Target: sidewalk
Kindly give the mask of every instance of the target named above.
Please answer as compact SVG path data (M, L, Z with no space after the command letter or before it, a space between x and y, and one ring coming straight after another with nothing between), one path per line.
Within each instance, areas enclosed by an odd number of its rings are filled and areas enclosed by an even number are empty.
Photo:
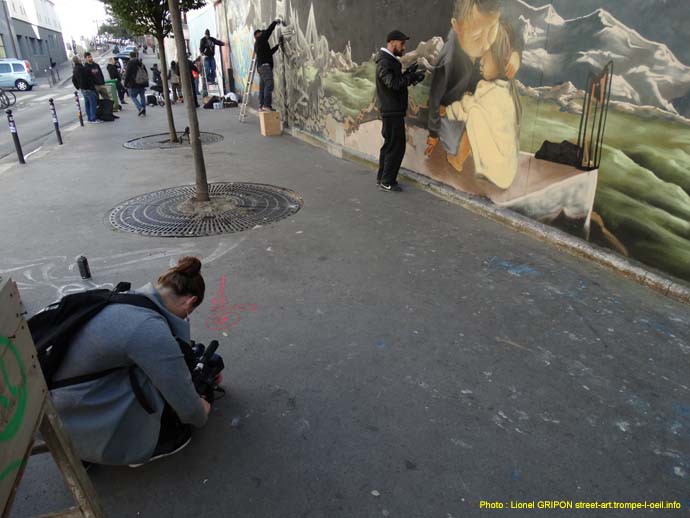
M27 166L2 173L3 201L0 234L4 236L0 273L17 279L29 314L78 285L91 286L126 280L137 286L156 279L174 256L192 253L204 258L207 298L190 320L197 340L220 339L228 396L218 402L207 425L181 454L138 469L98 467L90 472L110 517L177 517L458 517L489 516L478 508L479 500L680 501L688 513L690 464L689 309L636 284L410 186L401 195L377 191L373 173L287 136L262 139L254 116L244 125L237 122L237 110L199 110L202 130L223 134L225 141L204 148L209 180L265 183L293 189L303 196L304 206L293 218L240 234L185 240L149 238L113 231L104 220L110 209L133 196L195 181L190 150L132 151L121 148L124 140L166 131L164 109L152 107L144 120L130 107L117 122L64 131L65 146L33 155ZM71 504L55 467L47 456L31 459L12 516L21 517L52 511ZM206 328L213 298L224 276L228 303L248 305L226 336ZM88 256L94 284L83 284L74 267L75 256ZM178 130L184 130L184 105L174 106ZM605 516L574 509L563 516ZM606 517L631 517L630 511L606 511ZM523 511L504 511L507 516L529 516Z

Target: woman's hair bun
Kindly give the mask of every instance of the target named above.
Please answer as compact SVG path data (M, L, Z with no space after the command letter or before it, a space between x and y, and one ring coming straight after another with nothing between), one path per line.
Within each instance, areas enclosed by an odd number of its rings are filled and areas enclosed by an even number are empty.
M201 262L198 258L189 256L179 259L177 264L172 270L178 273L187 277L193 277L199 274L202 266Z

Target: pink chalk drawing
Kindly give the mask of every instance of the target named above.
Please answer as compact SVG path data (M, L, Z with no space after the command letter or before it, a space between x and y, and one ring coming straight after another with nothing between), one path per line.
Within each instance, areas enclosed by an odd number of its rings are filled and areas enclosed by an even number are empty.
M205 323L207 329L221 332L228 331L233 327L239 324L241 320L242 312L255 312L257 308L256 304L238 304L230 305L225 294L225 287L226 281L225 276L221 276L220 286L211 300L212 307L208 317L206 318Z

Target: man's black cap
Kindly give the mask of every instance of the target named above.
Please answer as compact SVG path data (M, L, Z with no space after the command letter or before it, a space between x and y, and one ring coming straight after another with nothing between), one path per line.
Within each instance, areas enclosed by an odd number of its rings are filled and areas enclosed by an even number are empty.
M406 35L398 30L394 30L388 34L387 37L387 42L394 41L405 41L411 39Z

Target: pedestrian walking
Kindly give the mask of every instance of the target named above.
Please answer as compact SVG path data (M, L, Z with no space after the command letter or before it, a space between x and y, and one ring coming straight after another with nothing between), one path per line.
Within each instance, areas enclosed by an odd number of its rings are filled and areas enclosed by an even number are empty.
M200 71L188 56L187 60L190 71L192 82L192 86L194 102L196 108L199 108L198 97L198 92L194 85L194 80L195 72L198 77L200 75ZM198 83L198 78L197 81Z
M398 185L397 178L404 156L406 148L406 141L405 118L408 107L408 87L421 82L424 78L424 72L417 72L417 63L413 64L404 73L399 58L404 55L407 40L410 38L397 29L388 34L386 47L381 48L376 60L376 86L377 102L382 122L382 132L384 143L380 151L379 169L377 176L377 186L383 191L389 192L402 190Z
M200 52L205 58L205 63L207 82L209 84L216 84L216 73L215 50L216 45L224 47L225 43L210 36L210 30L206 29L205 34L200 43Z
M130 59L128 63L125 78L125 87L129 89L129 94L135 105L138 110L138 116L146 116L146 102L145 91L149 84L149 80L148 73L145 66L138 57L137 52L133 51L130 54Z
M274 88L273 70L274 64L273 59L273 55L278 49L280 45L271 48L268 42L276 26L281 20L274 20L266 30L255 30L254 35L255 39L254 54L257 60L256 64L260 79L260 90L259 95L260 111L273 111L272 104L272 96Z
M85 108L88 122L93 124L100 123L96 118L97 100L98 99L92 74L88 73L84 67L79 56L73 56L73 67L72 82L75 88L81 91L84 99Z
M84 55L85 60L84 67L87 73L91 74L96 92L101 98L110 100L110 95L108 89L105 85L105 79L100 65L94 61L92 54L89 52L85 52Z
M120 69L117 65L115 59L111 57L107 66L107 69L110 79L117 81L116 86L117 91L120 104L128 104L124 99L126 90L122 83L122 77Z
M199 80L201 76L200 72L203 68L203 61L201 56L199 56L193 61L194 68L192 69L193 85L194 94L198 94L199 90Z
M169 79L173 95L173 102L177 102L178 98L182 96L179 71L178 65L175 61L171 61L168 74L168 79Z

